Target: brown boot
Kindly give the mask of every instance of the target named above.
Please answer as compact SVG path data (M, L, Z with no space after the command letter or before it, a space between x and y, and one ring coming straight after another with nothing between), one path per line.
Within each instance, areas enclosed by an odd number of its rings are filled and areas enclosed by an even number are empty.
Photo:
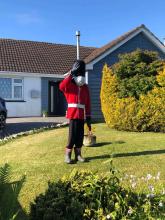
M75 156L75 161L84 162L85 162L85 160L81 155L81 148L74 148Z
M71 164L71 157L72 149L66 148L65 151L65 163L70 164Z

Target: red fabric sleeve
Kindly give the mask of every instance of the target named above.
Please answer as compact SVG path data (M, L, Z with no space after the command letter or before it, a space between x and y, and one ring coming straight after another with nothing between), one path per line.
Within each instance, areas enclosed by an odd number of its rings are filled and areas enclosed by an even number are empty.
M63 92L65 93L69 92L71 84L72 76L70 75L66 77L59 85L59 89Z
M89 90L88 86L86 86L87 95L86 96L85 110L86 117L89 116L91 116L91 104Z

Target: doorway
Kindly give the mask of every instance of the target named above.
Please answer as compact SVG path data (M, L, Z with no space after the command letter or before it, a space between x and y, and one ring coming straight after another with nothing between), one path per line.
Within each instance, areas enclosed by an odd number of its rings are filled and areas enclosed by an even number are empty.
M50 116L65 116L66 112L66 106L67 106L65 98L63 94L59 89L59 83L61 82L49 82L49 101L48 99L49 105L48 104L49 108L49 110L48 111Z

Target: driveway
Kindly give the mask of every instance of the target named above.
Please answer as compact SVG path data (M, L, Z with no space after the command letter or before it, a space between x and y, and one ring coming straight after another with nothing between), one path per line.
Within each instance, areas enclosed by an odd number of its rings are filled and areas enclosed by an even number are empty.
M13 134L16 134L22 132L28 131L30 130L44 127L54 125L61 123L68 122L68 120L64 117L44 117L46 118L40 117L28 117L26 118L8 118L7 121L6 128L2 131L0 131L0 138L3 138L9 136Z

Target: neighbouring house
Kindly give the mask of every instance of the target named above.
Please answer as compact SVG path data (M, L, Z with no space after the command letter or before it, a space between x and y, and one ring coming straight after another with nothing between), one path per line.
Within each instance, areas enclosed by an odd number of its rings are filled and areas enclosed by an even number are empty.
M64 74L69 71L73 63L76 59L76 46L50 43L7 39L0 39L0 97L4 98L6 101L9 117L18 117L41 116L43 111L47 111L49 116L60 116L65 115L66 107L66 102L63 95L58 88L59 82L64 78ZM91 98L92 117L95 119L103 119L100 102L100 92L102 73L102 69L105 63L111 65L118 61L118 55L122 53L130 52L138 48L150 50L158 52L160 59L165 59L165 47L161 41L149 30L147 29L145 25L141 25L104 46L100 48L86 47L80 47L80 58L85 60L86 64L86 80L90 88Z

